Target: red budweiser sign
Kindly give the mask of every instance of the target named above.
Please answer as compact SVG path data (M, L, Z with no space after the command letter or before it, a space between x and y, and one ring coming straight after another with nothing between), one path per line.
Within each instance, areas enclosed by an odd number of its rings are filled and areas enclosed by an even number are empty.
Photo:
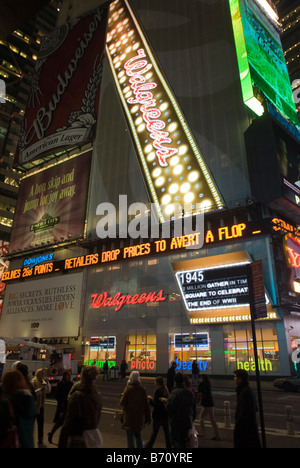
M60 148L75 145L92 139L97 116L102 69L103 56L106 39L106 31L108 15L108 7L98 8L75 20L62 26L43 39L32 82L30 95L27 104L19 146L15 158L16 165L35 159L46 153L50 154Z

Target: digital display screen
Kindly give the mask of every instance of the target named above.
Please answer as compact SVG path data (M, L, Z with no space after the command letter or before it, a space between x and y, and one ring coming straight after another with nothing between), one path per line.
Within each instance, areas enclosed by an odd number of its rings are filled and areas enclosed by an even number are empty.
M246 306L250 304L249 291L246 266L246 263L230 266L182 271L176 273L176 278L180 288L187 310L190 312L212 309L228 308Z
M111 350L114 350L116 347L116 337L114 336L105 336L103 337L91 337L90 342L90 346L93 347L99 347Z
M243 95L245 103L255 97L254 87L258 88L284 117L299 127L299 121L293 95L292 88L286 64L279 32L268 18L258 7L253 0L230 0L230 4L235 40Z
M185 333L181 334L174 334L174 351L189 350L209 350L209 337L208 333Z

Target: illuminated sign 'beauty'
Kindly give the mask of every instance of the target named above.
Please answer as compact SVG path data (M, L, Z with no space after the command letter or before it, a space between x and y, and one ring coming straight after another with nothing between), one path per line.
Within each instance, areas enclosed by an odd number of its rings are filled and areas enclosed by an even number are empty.
M146 178L151 195L161 221L181 216L183 211L187 215L222 208L223 203L195 141L180 110L177 102L163 75L162 71L155 58L151 48L130 5L127 0L115 0L110 7L110 13L107 38L107 56L119 95L135 144L139 159ZM189 207L188 212L185 207L187 203Z

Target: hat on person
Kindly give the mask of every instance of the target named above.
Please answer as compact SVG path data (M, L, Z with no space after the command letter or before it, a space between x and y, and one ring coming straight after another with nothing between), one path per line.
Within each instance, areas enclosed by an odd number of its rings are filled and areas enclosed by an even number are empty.
M135 381L140 382L140 375L139 371L132 371L129 377L128 383L137 382Z

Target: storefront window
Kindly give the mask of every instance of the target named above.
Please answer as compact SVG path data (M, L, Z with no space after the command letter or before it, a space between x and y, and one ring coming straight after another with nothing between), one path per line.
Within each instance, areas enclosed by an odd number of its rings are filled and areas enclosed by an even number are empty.
M157 355L156 340L156 334L138 334L136 335L128 335L126 338L126 349L125 358L128 364L129 371L137 370L144 373L155 372L156 370L156 359Z
M211 373L211 343L209 335L207 332L197 332L193 333L179 333L170 335L170 341L169 345L170 353L169 352L170 362L176 361L176 369L177 371L190 374L192 370L192 365L193 361L197 361L200 372Z
M241 328L237 325L233 326L224 327L224 342L225 364L226 374L232 374L237 369L243 369L249 372L250 375L255 373L255 363L253 339L251 326ZM265 327L261 324L256 326L256 333L259 370L262 375L275 374L280 374L280 369L279 350L276 329Z
M86 341L84 353L84 365L95 365L101 369L102 369L104 362L107 360L110 368L116 366L116 336L100 336L96 337L91 337L90 340Z

